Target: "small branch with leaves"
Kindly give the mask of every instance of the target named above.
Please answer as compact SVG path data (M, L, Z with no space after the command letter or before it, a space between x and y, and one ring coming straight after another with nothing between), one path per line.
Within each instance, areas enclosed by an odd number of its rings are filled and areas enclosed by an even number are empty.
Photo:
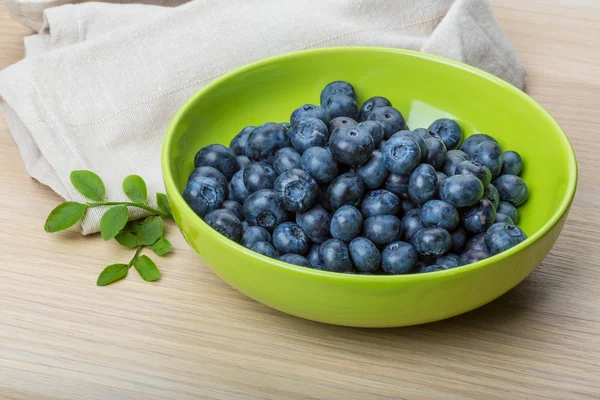
M124 193L132 201L128 202L110 202L104 201L105 193L105 186L100 177L91 171L83 170L76 170L71 173L70 180L77 191L93 202L82 203L74 202L65 202L56 207L49 215L44 226L45 231L51 233L64 230L74 225L83 218L89 208L104 206L112 206L103 215L100 222L100 230L103 240L115 239L119 244L136 251L133 257L127 264L113 264L106 267L99 275L97 281L97 286L105 286L127 276L129 269L133 266L144 280L150 282L160 279L160 273L155 263L146 255L141 255L142 250L147 246L159 256L163 256L172 250L171 244L163 235L163 218L172 218L167 196L159 192L156 197L158 209L151 207L147 204L147 189L146 184L140 176L132 175L125 178L122 185ZM156 214L143 220L129 221L129 207L136 207Z

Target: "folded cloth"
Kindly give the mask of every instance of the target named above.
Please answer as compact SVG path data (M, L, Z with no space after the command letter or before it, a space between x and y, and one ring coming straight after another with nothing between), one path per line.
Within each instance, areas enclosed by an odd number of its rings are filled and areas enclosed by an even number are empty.
M0 108L19 148L25 166L30 175L53 189L66 199L76 201L85 199L70 186L69 175L71 170L88 169L99 174L105 182L110 201L125 200L120 183L126 175L138 174L146 180L150 194L163 190L160 167L161 141L170 119L187 98L208 82L231 69L273 55L310 48L349 45L406 48L440 55L470 64L492 73L522 89L525 71L519 58L494 16L490 6L485 0L323 0L317 1L269 0L196 0L173 8L154 5L93 3L71 4L45 9L40 34L26 38L26 58L0 72ZM101 210L90 209L80 227L84 234L98 231ZM24 0L6 0L18 4Z

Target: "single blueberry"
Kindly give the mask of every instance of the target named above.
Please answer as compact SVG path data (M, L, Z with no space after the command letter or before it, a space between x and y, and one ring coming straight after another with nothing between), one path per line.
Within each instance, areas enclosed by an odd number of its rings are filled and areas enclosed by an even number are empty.
M363 127L356 126L351 128L345 127L337 128L332 134L329 140L329 147L333 155L340 163L351 166L357 167L365 163L371 156L375 148L374 141L368 130Z
M430 200L423 205L421 209L421 218L424 224L429 227L437 227L452 231L457 227L460 221L459 211L453 206L445 201L437 200Z
M273 166L278 174L282 174L288 170L296 168L301 168L301 156L298 151L291 147L286 147L278 150L275 154L273 162Z
M493 183L497 189L501 200L513 204L516 208L526 203L529 197L528 188L525 182L519 177L515 175L500 175Z
M492 255L488 251L480 250L467 250L460 255L460 261L461 265L466 265L477 262L490 257Z
M222 205L222 208L228 210L234 214L240 221L244 220L243 210L243 206L238 202L233 200L225 200Z
M308 252L304 255L314 269L321 269L321 263L319 258L319 254L320 244L312 244L309 248Z
M467 232L472 234L486 231L491 226L496 222L496 211L492 203L488 200L482 199L479 202L472 206L462 210L462 219L463 225Z
M352 261L356 269L360 272L373 272L378 269L381 262L381 256L379 251L373 242L364 237L357 237L350 242L349 247L349 253Z
M376 215L366 219L364 223L364 236L379 246L385 246L391 243L399 240L402 236L402 223L398 217L391 215Z
M374 109L381 107L385 107L392 106L391 102L387 98L379 96L374 96L365 101L362 105L360 109L360 121L366 121Z
M450 150L454 149L458 147L462 140L463 135L461 126L455 121L451 119L446 118L442 118L435 121L429 126L428 130L433 132L439 135L444 143L447 149Z
M408 191L411 199L416 205L421 205L434 198L436 193L437 175L435 170L430 164L421 164L416 168L415 168L410 177Z
M401 199L401 205L402 215L404 215L410 211L419 207L409 199Z
M268 189L263 189L249 195L244 203L244 215L249 224L255 226L261 226L270 231L282 223L288 220L289 217L287 212L278 203L274 190Z
M503 153L501 148L497 142L487 141L479 144L475 149L472 155L472 160L487 167L490 171L493 179L495 179L500 173L503 163Z
M304 257L298 254L285 254L278 258L280 259L278 260L291 264L303 267L311 268L312 267L309 261Z
M503 157L503 163L501 173L503 175L505 174L520 175L523 167L523 162L521 156L517 152L509 150L504 152Z
M386 167L391 173L402 175L409 175L418 165L421 159L421 153L420 148L416 142L411 138L407 136L398 136L387 140L382 153Z
M485 234L485 241L492 255L500 253L513 247L527 239L527 235L517 226L505 223L496 223L489 228Z
M431 264L433 265L425 266L424 266L420 272L423 273L428 273L432 272L443 271L448 269L450 269L445 266L440 265L436 264Z
M300 227L296 224L292 222L284 222L274 229L272 237L272 242L275 248L279 253L286 254L290 253L299 254L304 254L308 250L309 244L309 239Z
M339 176L328 186L327 195L330 207L335 210L346 204L358 207L362 201L365 191L365 186L363 180L358 174L352 173L345 173Z
M426 139L426 142L428 151L425 159L425 163L432 165L436 170L441 169L444 165L447 155L447 150L442 140L432 137Z
M224 209L217 209L219 210L214 210L206 214L204 221L215 230L221 234L238 243L241 241L243 230L241 222L231 211Z
M449 250L455 253L459 253L464 247L467 240L467 232L462 226L458 226L457 229L450 234L452 243Z
M263 189L271 189L274 187L274 183L278 175L273 166L265 162L253 162L243 170L243 177L244 185L250 194L251 193Z
M384 139L388 139L394 134L399 131L407 129L406 121L400 111L390 106L385 107L380 107L373 109L371 113L368 118L369 121L376 121L381 123L383 127L384 131Z
M317 183L322 184L327 184L334 180L337 176L339 171L338 165L332 154L328 149L320 147L313 147L308 149L302 154L301 161L301 167L310 174Z
M320 205L316 205L307 211L296 213L296 222L305 233L310 240L316 243L322 243L330 238L330 231L329 231L331 220L328 212Z
M194 164L195 168L206 166L212 166L218 170L229 180L239 168L235 154L228 148L220 144L211 144L199 150L194 157Z
M358 121L357 123L354 119L347 117L337 117L330 120L328 127L329 132L333 132L336 129L340 127L346 126L347 127L353 127L358 125Z
M249 249L253 251L271 258L276 258L279 256L278 255L275 249L271 243L262 241L259 241L252 245Z
M318 186L314 179L303 169L292 169L283 173L276 179L274 187L277 199L283 209L295 212L307 210L315 204L318 194Z
M370 190L364 198L361 205L361 209L362 215L366 218L377 215L398 215L400 212L400 199L395 194L383 189L371 191Z
M455 268L461 265L460 260L458 255L451 253L449 253L445 255L436 259L436 264L446 268L447 269Z
M417 253L412 245L408 243L400 241L393 242L385 247L381 255L381 265L384 272L391 274L406 274L412 271L417 261Z
M496 218L495 222L498 223L502 222L514 225L514 222L510 217L505 214L501 213L496 213Z
M320 95L320 103L324 104L326 100L330 97L334 95L341 95L348 96L355 100L357 99L356 93L353 87L350 83L343 81L335 81L326 85L322 91Z
M488 252L489 254L489 250L487 245L485 241L485 232L481 232L473 236L466 242L465 247L466 250L470 250Z
M280 124L269 122L261 125L254 129L250 134L247 140L246 147L246 155L253 161L266 161L271 163L274 157L276 151L282 148L290 146L289 137L287 129Z
M511 218L514 223L514 224L518 224L519 220L519 216L518 211L515 206L508 202L504 201L500 201L498 205L498 207L496 207L497 213L501 213L506 215Z
M329 138L329 132L326 125L321 120L314 118L310 118L301 120L295 124L289 133L290 140L293 147L301 154L309 148L317 146L318 147L324 147L327 145Z
M246 155L246 146L247 140L250 134L255 128L255 126L247 126L240 131L230 142L229 148L237 155Z
M331 219L330 228L331 235L336 239L341 240L345 242L349 242L360 235L362 229L363 217L359 210L355 207L350 205L344 205L335 211Z
M383 140L384 134L383 125L376 121L363 121L356 126L363 128L369 132L373 139L375 143L375 147L378 148Z
M497 209L499 205L500 199L499 194L495 186L491 184L490 184L485 187L484 192L483 199L487 199L488 200L493 204L495 209Z
M209 166L203 166L196 168L191 172L187 181L195 179L198 176L202 176L215 179L221 186L224 193L224 197L227 197L228 193L228 182L226 177L217 169L213 167Z
M322 106L326 111L331 119L339 117L347 117L352 119L356 121L359 119L359 111L358 106L355 100L351 97L343 95L333 95L326 99Z
M203 217L209 212L220 208L224 200L224 193L222 187L215 179L203 176L196 176L192 179L188 180L183 193L183 197L192 210L201 217Z
M315 105L310 104L306 104L293 111L290 117L290 124L293 126L297 124L301 120L309 118L315 118L321 120L326 126L329 122L329 118L327 113L322 107Z
M487 141L498 142L494 138L488 135L479 133L470 136L466 138L460 147L460 150L467 154L468 158L470 159L474 152L476 147L481 143Z
M320 245L319 252L320 265L322 270L333 272L352 272L352 263L349 255L348 248L344 242L336 239L330 239Z
M449 250L452 244L451 237L448 231L442 228L433 227L431 228L424 228L416 232L413 238L413 243L418 253L427 256L433 256L438 257L446 254Z
M483 197L484 189L483 185L479 179L472 175L455 175L449 177L442 182L439 187L439 195L441 200L445 201L458 208L471 206L478 202Z
M400 197L408 197L409 193L408 191L410 179L410 175L400 175L391 173L388 176L384 185L385 189L395 194Z
M243 155L240 155L236 157L236 158L240 170L244 168L251 163L251 161L247 156Z
M480 179L483 185L486 186L490 184L491 180L491 173L489 169L485 166L476 162L472 161L464 161L458 165L456 169L455 174L468 174L473 175Z
M250 248L258 242L266 242L271 243L271 236L269 232L265 228L258 226L250 226L243 232L242 241L242 245L245 247Z
M456 174L456 170L459 165L466 160L463 159L463 158L457 155L447 155L446 159L443 166L442 167L442 171L445 175L450 176L452 176Z
M412 138L418 145L420 149L421 153L421 160L423 163L427 159L428 153L428 148L426 140L419 134L413 131L407 130L403 130L395 133L390 139L396 137L402 136L406 136Z
M228 188L229 195L229 199L239 202L241 204L243 204L250 193L245 186L243 179L244 170L239 170L241 171L236 172L229 183Z
M422 221L421 217L422 209L417 208L407 212L402 220L403 234L402 238L406 241L412 243L412 240L416 232L425 227L425 225Z
M368 161L364 164L357 168L357 173L362 177L365 184L369 189L374 189L382 186L389 174L389 172L385 166L385 164L382 153L376 150L372 154Z

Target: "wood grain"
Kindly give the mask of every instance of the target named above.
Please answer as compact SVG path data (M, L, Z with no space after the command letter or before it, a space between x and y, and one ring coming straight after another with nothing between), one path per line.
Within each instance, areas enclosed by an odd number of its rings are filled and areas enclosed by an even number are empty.
M564 232L542 265L522 284L491 304L450 320L411 328L377 330L351 329L324 325L291 317L262 306L231 289L201 264L172 224L166 227L177 251L159 262L163 277L158 284L143 283L134 273L122 282L102 289L95 287L95 278L104 264L129 260L130 252L97 237L82 237L73 231L50 235L41 229L47 213L61 200L53 193L27 176L6 125L0 122L0 194L0 399L233 399L296 399L317 398L340 399L587 399L600 398L600 165L600 136L598 132L600 104L600 4L593 0L494 0L496 15L516 46L528 68L527 91L553 114L568 134L576 150L580 168L579 188ZM23 57L22 37L31 33L11 20L0 7L0 69Z

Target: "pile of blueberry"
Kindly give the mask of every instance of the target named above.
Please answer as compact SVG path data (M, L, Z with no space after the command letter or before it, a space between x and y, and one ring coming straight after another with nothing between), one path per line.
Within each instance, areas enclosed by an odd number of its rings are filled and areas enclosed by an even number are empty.
M372 97L358 107L354 88L348 82L336 81L327 85L321 93L321 106L307 104L294 110L288 123L265 123L257 127L248 126L233 138L228 148L219 144L206 145L194 157L195 168L189 177L183 196L189 206L213 228L230 239L258 253L300 266L335 272L370 274L401 274L439 271L475 262L506 250L526 239L526 235L517 225L519 217L517 208L528 200L527 184L519 177L523 164L520 155L512 151L503 151L494 138L484 134L475 134L462 141L462 127L452 119L437 119L426 129L409 130L402 114L385 97Z

